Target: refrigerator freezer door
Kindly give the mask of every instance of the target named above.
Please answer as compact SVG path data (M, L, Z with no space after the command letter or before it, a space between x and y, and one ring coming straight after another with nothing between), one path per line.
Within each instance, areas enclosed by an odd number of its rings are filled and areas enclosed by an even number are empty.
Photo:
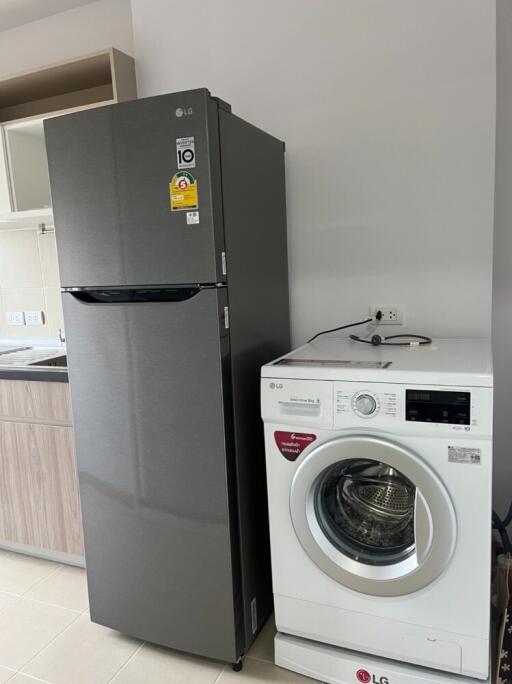
M223 281L221 260L223 239L218 132L218 109L207 90L202 89L123 103L50 119L45 122L45 130L60 267L61 283L64 287L179 284L184 283L210 283ZM187 175L177 180L184 183L188 206L173 212L170 201L170 185L178 172ZM199 222L188 223L187 212L199 211ZM196 188L198 207L193 207L194 193L186 190L194 184Z
M68 293L63 294L70 365L70 384L77 445L77 455L84 526L91 615L92 620L145 640L227 661L238 659L240 635L236 633L237 555L231 547L237 531L230 529L229 497L234 495L229 484L229 454L226 447L223 390L223 359L227 343L222 316L226 302L226 289L206 289L185 300L173 302L87 303Z

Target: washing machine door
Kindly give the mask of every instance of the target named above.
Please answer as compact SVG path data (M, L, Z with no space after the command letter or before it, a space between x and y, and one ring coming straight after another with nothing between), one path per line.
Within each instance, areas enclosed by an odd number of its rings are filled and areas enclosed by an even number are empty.
M411 451L387 440L369 436L347 436L324 444L313 450L298 468L292 483L290 498L290 508L294 529L305 551L321 570L341 584L362 593L380 596L406 595L419 590L434 581L449 564L456 542L456 516L451 500L443 483L421 458Z

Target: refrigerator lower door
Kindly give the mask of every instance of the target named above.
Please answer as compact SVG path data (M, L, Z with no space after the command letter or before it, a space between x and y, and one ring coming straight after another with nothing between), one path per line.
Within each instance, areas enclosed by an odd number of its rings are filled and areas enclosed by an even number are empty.
M223 320L226 289L204 289L177 301L98 303L90 296L68 293L63 294L70 369L70 382L85 537L91 620L139 638L185 651L233 662L240 656L241 624L237 602L239 580L236 523L230 521L229 509L235 495L230 483L229 431L226 427L223 368L228 343Z

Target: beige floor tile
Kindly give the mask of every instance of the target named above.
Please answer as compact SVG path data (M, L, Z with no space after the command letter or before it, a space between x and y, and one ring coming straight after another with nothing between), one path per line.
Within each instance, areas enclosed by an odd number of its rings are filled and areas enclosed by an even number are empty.
M248 658L245 660L242 672L235 672L230 668L226 668L218 680L218 684L282 684L301 683L305 684L308 682L318 684L317 680L314 680L284 669L279 668L272 664Z
M27 597L82 612L88 608L87 583L85 570L81 568L69 566L62 566L45 579L38 583L25 594Z
M21 597L17 595L0 591L0 612L5 608L19 601ZM0 683L1 684L1 678Z
M13 678L8 680L10 684L37 684L45 681L21 673L17 673ZM3 684L3 680L0 679L0 684ZM13 674L11 670L11 676Z
M1 667L0 668L0 684L5 684L8 680L15 683L16 684L22 684L22 682L17 682L19 683L14 682L14 680L15 679L11 679L15 673L15 671L7 668ZM31 683L34 684L34 682Z
M6 551L0 550L0 591L4 591L22 594L29 590L35 583L45 578L60 567L58 564L45 560Z
M0 665L16 669L20 669L42 649L46 646L81 614L73 611L24 598L20 598L17 602L3 609L0 613Z
M267 621L248 653L248 657L272 663L274 662L274 639L276 631L274 616L272 615Z
M91 622L87 614L83 614L80 618L23 668L23 672L57 684L106 684L128 660L139 646L141 642Z
M154 684L213 684L217 679L223 668L223 664L205 659L191 656L146 643L118 674L112 681L112 684L140 684L145 681Z

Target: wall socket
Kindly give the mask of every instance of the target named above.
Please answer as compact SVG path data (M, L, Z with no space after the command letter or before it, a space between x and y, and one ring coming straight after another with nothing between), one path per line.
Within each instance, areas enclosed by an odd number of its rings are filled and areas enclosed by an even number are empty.
M44 325L44 313L41 311L24 311L25 325Z
M370 305L370 316L375 317L378 311L382 311L382 317L378 324L387 325L398 325L403 324L404 320L403 310L396 306L384 305Z
M15 311L13 312L6 312L6 321L7 325L14 326L21 326L25 325L24 311Z

